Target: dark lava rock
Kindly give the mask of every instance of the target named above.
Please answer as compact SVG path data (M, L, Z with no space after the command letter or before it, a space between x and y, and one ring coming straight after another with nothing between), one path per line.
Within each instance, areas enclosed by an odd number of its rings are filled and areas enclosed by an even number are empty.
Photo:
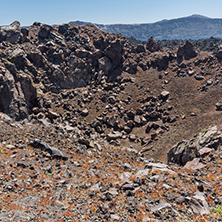
M217 126L215 126L205 130L195 137L188 140L184 140L180 142L171 148L167 155L168 155L168 162L176 163L180 165L184 165L189 161L193 160L194 158L198 157L199 153L199 149L200 150L205 147L206 148L213 148L217 150L222 141L222 136L221 132L217 129Z
M154 40L152 36L151 38L148 39L146 46L147 49L152 52L159 51L160 48L159 43Z
M8 26L1 26L0 29L0 42L5 41L7 41L11 43L17 43L19 41L20 37L21 30L20 27L20 23L17 21L14 22Z
M216 103L216 110L218 111L222 111L222 101L220 101Z
M193 45L190 41L186 41L186 43L182 46L180 46L177 52L178 59L179 58L187 60L191 58L193 58L197 56L197 54L198 54Z
M34 148L38 148L49 153L52 157L56 158L60 158L65 160L69 159L68 158L67 154L54 147L50 147L47 143L44 142L39 139L34 139L34 141L31 141L29 145L33 146Z

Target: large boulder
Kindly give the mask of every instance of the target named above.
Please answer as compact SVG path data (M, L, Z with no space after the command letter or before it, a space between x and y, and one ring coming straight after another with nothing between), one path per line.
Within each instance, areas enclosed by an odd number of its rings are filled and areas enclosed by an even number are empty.
M121 64L122 60L122 55L123 45L121 41L120 40L116 40L112 42L111 41L108 47L104 50L105 54L110 60L112 63L113 68L115 68L119 65Z
M222 49L219 49L215 54L215 55L218 59L222 59Z
M51 30L52 30L52 27L48 25L44 24L41 24L40 31L39 29L38 35L39 39L43 40L48 38Z
M19 41L21 32L20 25L21 24L17 21L14 22L8 26L0 26L0 42L5 41L7 41L11 43L17 43Z
M160 47L159 43L154 40L153 37L152 37L148 39L146 46L147 49L152 52L159 51Z
M123 63L123 67L125 71L131 74L135 74L137 70L137 65L138 65L136 61L135 60L131 58L127 58Z
M12 118L18 120L26 118L33 107L37 105L37 92L32 82L31 77L27 75L23 72L16 69L15 65L5 60L5 64L0 64L0 112L3 112L7 114Z
M222 101L221 100L217 102L216 105L216 111L222 111Z
M67 154L54 147L49 146L48 144L39 139L35 139L29 143L29 145L35 148L41 149L43 151L47 152L54 158L60 158L65 160L69 159L68 158Z
M206 214L210 214L210 209L204 195L205 194L201 192L197 192L196 191L195 196L192 197L190 202L190 206L194 213L197 214L201 214L199 215Z
M106 73L107 75L112 68L112 63L111 63L109 58L105 56L106 57L103 57L98 60L99 68L99 69L104 71L105 75Z
M208 129L204 129L200 134L188 140L184 140L180 142L171 148L171 149L168 153L168 162L180 164L178 165L184 165L188 162L201 155L202 154L198 152L203 148L211 148L217 150L218 148L222 143L222 133L218 130L217 126L215 126Z
M184 45L180 46L177 52L177 55L178 59L183 60L183 59L188 60L197 56L198 54L192 43L190 41L186 41L186 43Z

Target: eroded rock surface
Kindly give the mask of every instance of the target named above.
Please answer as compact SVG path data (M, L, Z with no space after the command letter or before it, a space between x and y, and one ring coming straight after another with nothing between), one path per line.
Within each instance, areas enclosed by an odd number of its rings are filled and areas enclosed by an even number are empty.
M216 150L221 146L222 142L222 135L220 130L218 130L217 126L213 126L213 127L207 129L203 129L201 133L193 138L179 142L178 144L171 148L171 149L168 153L168 162L176 163L180 165L185 165L187 162L192 160L197 157L201 156L201 151L203 148L207 148Z
M215 211L221 204L221 154L221 125L222 113L220 107L222 89L221 75L222 71L218 45L210 46L214 39L202 41L197 52L195 44L191 45L183 41L178 45L171 41L169 49L152 39L145 45L133 45L124 36L105 33L91 25L80 26L67 24L51 26L35 22L32 26L20 29L19 23L1 29L0 33L5 37L0 40L0 189L1 196L0 220L49 221L110 221L115 220L128 221L133 218L137 221L174 221L204 219L210 221L220 218ZM169 153L169 165L165 164L167 153L173 145L177 143ZM6 39L6 31L14 29L10 38ZM200 197L194 194L198 190L204 194ZM175 163L186 166L179 168ZM204 46L208 51L199 50Z

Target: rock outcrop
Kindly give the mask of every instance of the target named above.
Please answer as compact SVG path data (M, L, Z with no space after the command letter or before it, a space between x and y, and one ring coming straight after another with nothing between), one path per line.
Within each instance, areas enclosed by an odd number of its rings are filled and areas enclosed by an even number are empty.
M159 42L157 42L152 38L154 37L152 37L148 39L146 46L147 49L152 52L159 51L160 47L158 43Z
M180 165L185 165L187 162L199 157L204 156L204 153L210 152L212 149L217 150L220 146L221 148L222 140L222 134L220 130L218 130L217 126L215 126L208 129L204 129L200 134L195 137L188 140L185 140L180 142L171 148L171 149L168 153L168 162L171 163L176 163Z
M179 60L184 60L182 59L188 60L197 56L198 53L197 52L193 45L190 41L186 41L186 43L182 46L180 46L177 52L177 56Z
M152 220L173 221L204 219L211 222L221 217L216 212L221 204L221 160L221 120L222 70L219 57L213 52L200 52L194 58L186 49L180 62L177 55L178 45L174 48L159 47L152 38L150 48L145 45L133 45L124 36L106 33L91 25L81 26L68 24L51 26L35 22L32 26L23 28L16 43L5 38L0 44L0 194L1 199L0 214L0 221L110 221L114 220L127 221L148 221ZM189 140L184 140L173 147L168 155L170 165L165 164L167 152L175 143L198 133L202 129L200 134ZM195 193L198 189L202 193Z
M16 21L14 22L8 26L0 26L0 42L5 41L7 41L11 43L17 43L20 39L21 35L21 31L20 24L18 21Z

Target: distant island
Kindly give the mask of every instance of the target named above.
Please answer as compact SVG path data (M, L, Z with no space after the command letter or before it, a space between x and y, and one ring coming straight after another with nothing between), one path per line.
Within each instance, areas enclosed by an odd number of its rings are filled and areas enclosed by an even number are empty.
M222 37L222 19L218 18L218 19L211 18L204 16L195 14L190 16L174 19L166 20L159 21L154 23L134 24L113 24L109 25L101 24L97 24L88 22L78 21L73 21L68 24L76 24L81 26L87 24L92 24L104 31L117 34L120 33L127 37L132 37L143 40L150 38L152 35L156 39L182 39L189 38L193 39L215 37Z

